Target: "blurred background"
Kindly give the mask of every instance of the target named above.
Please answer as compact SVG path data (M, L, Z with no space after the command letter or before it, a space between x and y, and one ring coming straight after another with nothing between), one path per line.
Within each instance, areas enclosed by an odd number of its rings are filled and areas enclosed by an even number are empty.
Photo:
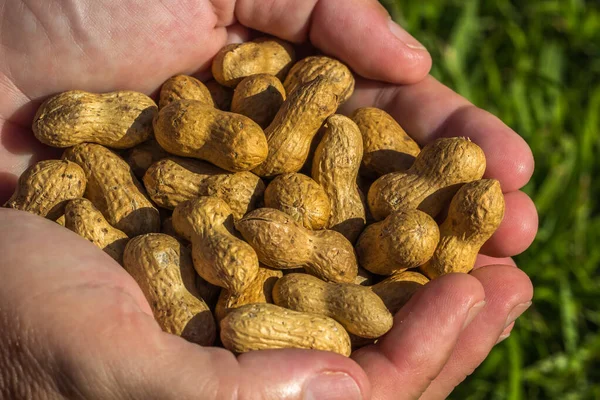
M388 8L394 19L403 25L431 51L434 60L433 75L477 105L494 113L524 137L532 147L536 162L536 173L525 190L534 200L540 215L540 228L536 241L528 251L515 259L531 278L535 286L534 304L518 322L509 339L499 345L477 371L452 394L451 399L600 399L600 180L595 178L600 171L600 0L379 0Z

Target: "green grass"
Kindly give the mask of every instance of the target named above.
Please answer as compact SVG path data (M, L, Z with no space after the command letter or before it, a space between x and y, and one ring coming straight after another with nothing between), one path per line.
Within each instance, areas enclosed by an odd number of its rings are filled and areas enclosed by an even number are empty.
M534 245L516 261L530 275L535 287L534 305L519 322L511 337L496 348L478 370L454 391L452 399L600 399L600 200L600 180L594 179L600 171L600 2L592 0L444 0L412 1L408 0L382 0L394 17L430 49L434 59L433 75L478 105L494 113L521 134L532 147L536 160L536 172L526 191L534 199L540 215L540 230Z

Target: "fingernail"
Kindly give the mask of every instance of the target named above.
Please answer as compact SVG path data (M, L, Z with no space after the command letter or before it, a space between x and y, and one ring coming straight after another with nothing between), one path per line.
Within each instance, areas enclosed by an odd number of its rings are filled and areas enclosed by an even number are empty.
M326 372L317 376L309 381L304 391L303 400L340 400L344 399L353 400L362 400L362 395L358 385L353 378L346 374L341 372Z
M509 336L510 338L510 333L506 333L508 334L504 334L499 337L496 343L496 345L507 339Z
M463 331L469 325L482 310L487 302L484 300L477 303L473 306L472 306L468 312L467 317L463 325Z
M529 302L523 303L516 306L513 309L509 314L506 321L505 325L505 329L512 323L520 316L533 304L530 300Z
M419 42L407 32L391 19L390 19L388 23L390 31L400 40L408 47L414 50L427 51L427 49Z

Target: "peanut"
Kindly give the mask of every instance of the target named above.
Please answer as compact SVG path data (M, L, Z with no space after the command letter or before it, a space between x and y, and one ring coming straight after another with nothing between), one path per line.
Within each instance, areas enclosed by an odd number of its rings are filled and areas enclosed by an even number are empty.
M224 288L234 293L240 293L248 286L257 275L259 266L257 255L251 246L235 236L234 232L232 211L224 201L215 197L201 197L181 203L175 208L172 219L174 227L177 233L192 243L192 252L194 265L198 274L211 284Z
M357 254L360 265L370 272L381 275L391 275L411 268L415 268L425 263L432 257L440 238L440 234L438 226L434 219L422 211L406 209L392 213L384 220L373 224L367 227L358 240L356 247Z
M343 103L349 99L353 93L355 84L354 77L348 67L339 61L325 56L310 56L299 61L292 67L284 82L284 86L288 95L302 85L320 76L324 77L334 85L334 93L338 98L339 102Z
M260 261L271 268L280 269L288 269L303 268L309 273L326 281L350 283L356 279L358 266L352 245L344 236L337 232L328 230L312 231L303 227L286 214L278 210L267 208L261 208L251 212L236 223L236 227L243 237L255 250Z
M315 277L305 274L289 274L278 280L273 289L273 299L276 305L297 311L309 313L320 314L335 319L350 333L364 338L377 338L383 335L391 329L394 319L381 299L368 288L353 284L327 283Z
M59 94L45 101L38 110L33 121L33 132L39 141L50 146L64 148L87 142L95 143L117 149L131 148L149 139L152 133L152 121L157 111L157 107L153 100L144 94L130 91L124 91L102 94L95 94L77 90Z
M382 110L370 107L357 109L353 114L351 118L358 126L362 135L364 147L364 154L362 162L362 173L368 176L376 177L393 172L405 171L411 167L420 151L420 147L389 114Z
M231 44L226 46L219 51L215 57L212 64L212 72L216 81L225 86L232 87L236 87L241 80L249 76L259 74L268 74L273 75L283 81L292 65L295 61L295 53L292 45L284 41L271 37L262 37L255 40L239 44Z
M298 172L306 161L312 140L327 117L333 114L337 108L337 98L333 91L333 85L321 76L301 86L287 97L272 123L264 130L268 141L268 155L265 161L252 172L262 177L270 177L289 172Z
M145 233L156 232L160 231L160 214L147 197L143 188L125 161L107 148L96 144L81 144L66 150L63 156L64 159L77 163L84 171L88 182L85 192L84 197L90 200L94 205L104 216L110 225L122 231L130 237L134 237Z
M259 165L266 159L268 152L267 141L263 131L256 123L245 116L221 111L194 100L180 100L172 103L160 110L154 121L155 136L160 146L171 154L205 160L226 170L234 172L250 170Z
M231 111L248 117L265 129L273 120L286 98L286 93L281 81L272 75L264 74L258 74L243 79L237 86L234 93L231 105Z
M194 77L183 75L177 75L167 80L163 85L160 92L159 109L163 108L174 101L185 99L186 100L197 100L208 106L214 107L215 105L210 92L206 86L200 81Z
M222 85L213 79L206 82L205 85L209 91L213 101L215 107L223 111L230 111L234 91L230 88Z
M133 172L138 179L142 179L145 173L152 164L160 160L169 156L169 155L153 138L131 149L128 153L126 159L127 162L130 166Z
M366 221L365 206L357 185L357 179L363 153L363 146L361 133L355 123L348 118L340 115L333 115L327 119L325 126L325 134L314 155L312 173L313 179L324 188L328 195L331 205L331 212L328 224L328 228L342 233L350 242L354 243L364 228Z
M212 345L216 337L216 325L213 317L208 307L197 291L195 285L195 273L191 260L189 250L181 245L178 241L167 235L161 234L147 234L132 239L126 247L124 257L124 266L126 270L135 280L140 287L152 309L155 318L163 331L180 336L191 342L206 346Z
M230 173L205 162L174 157L170 157L161 160L151 166L146 173L143 180L149 195L154 202L162 208L173 209L182 202L201 196L214 196L223 199L230 207L236 219L240 219L245 214L255 208L265 190L265 186L261 179L250 172Z
M485 156L480 147L465 138L441 138L424 147L411 168L404 172L397 172L384 175L374 182L368 193L368 202L373 217L377 220L381 220L394 211L402 209L419 209L434 217L445 207L462 184L479 179L483 176L486 168Z
M211 284L199 275L196 272L195 277L195 285L201 297L207 304L211 310L214 310L217 300L222 289L219 287ZM177 240L185 246L191 249L191 244L177 233L173 225L172 217L168 217L163 220L161 232L172 237Z
M503 219L505 205L504 198L499 181L491 179L485 179L466 184L460 189L452 200L447 218L440 228L440 241L431 260L421 267L425 274L431 279L453 272L467 273L474 267L477 255L481 247L492 235L496 231Z
M283 276L282 271L269 268L264 266L260 266L257 275L253 281L247 286L243 292L236 294L224 289L222 289L215 308L215 314L217 321L221 321L231 310L247 304L264 303L273 303L272 291L277 280Z
M65 211L65 227L81 236L96 245L121 265L123 261L123 254L129 238L125 233L111 226L106 220L100 211L87 199L73 199L67 205Z
M333 319L319 315L292 311L270 304L248 304L233 310L220 323L221 331L220 336L224 347L237 354L257 350L292 348L312 349L335 352L347 356L351 353L350 340L347 333L342 326Z
M37 163L29 167L20 177L15 191L11 198L6 202L5 207L28 212L55 220L63 214L66 204L70 200L83 196L86 188L87 180L84 172L80 166L72 162L60 160L45 160Z
M328 195L323 188L312 179L305 175L298 173L281 174L277 177L268 185L264 194L264 201L266 207L277 209L284 212L292 217L297 222L301 224L307 229L316 230L325 228L328 222L330 214L330 204Z
M391 276L376 284L371 286L370 289L381 298L390 312L394 315L407 303L415 292L427 283L429 279L420 273L409 271L405 271Z

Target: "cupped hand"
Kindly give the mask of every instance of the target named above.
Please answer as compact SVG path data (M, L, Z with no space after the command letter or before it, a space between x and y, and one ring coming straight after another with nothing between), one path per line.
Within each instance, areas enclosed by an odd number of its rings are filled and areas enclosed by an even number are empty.
M468 136L483 148L489 161L486 176L499 179L506 194L506 218L497 232L484 247L476 269L469 275L447 275L428 284L396 315L394 328L382 340L353 354L352 359L317 351L284 350L249 353L236 358L223 349L203 348L161 332L138 286L122 269L97 248L51 222L22 212L0 209L0 272L4 282L0 289L0 394L8 398L139 398L150 399L201 398L246 399L315 398L434 399L443 398L482 362L496 342L509 334L517 316L527 308L533 292L530 281L508 257L526 250L536 233L537 217L532 201L519 190L530 178L533 168L532 154L523 140L494 116L474 106L429 76L430 55L409 34L391 22L386 12L375 0L151 0L142 3L132 0L0 0L0 89L0 202L11 194L18 175L33 161L56 156L56 152L35 142L29 128L36 108L46 96L72 89L103 92L127 88L153 94L168 77L181 73L203 75L215 53L228 42L248 39L251 28L298 43L310 41L315 47L346 62L361 77L355 94L342 111L370 105L386 109L422 145L439 136Z

